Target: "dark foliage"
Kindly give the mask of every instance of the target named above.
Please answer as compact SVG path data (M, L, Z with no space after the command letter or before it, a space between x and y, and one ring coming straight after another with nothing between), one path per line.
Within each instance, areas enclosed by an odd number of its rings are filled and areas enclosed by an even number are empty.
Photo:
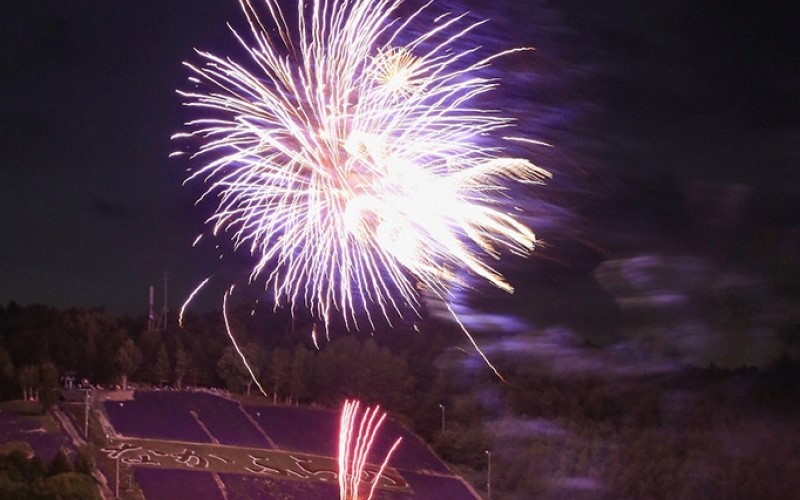
M60 474L66 473L73 472L73 467L66 453L65 453L63 449L58 451L58 452L50 463L48 469L49 475L54 476Z
M428 442L479 490L486 491L488 454L491 449L493 498L663 498L746 497L792 498L800 488L800 464L795 443L800 442L800 370L795 348L768 368L725 370L711 366L704 368L677 367L657 373L583 374L554 371L538 363L493 357L510 383L504 385L468 352L453 347L464 339L450 327L429 319L419 324L424 334L402 331L339 335L334 329L318 351L309 343L312 323L277 313L265 322L263 310L236 309L230 310L232 328L240 344L253 352L259 378L274 402L285 404L312 403L336 409L343 398L358 398L369 404L379 403ZM172 327L160 332L146 332L143 320L109 318L99 310L61 312L42 306L21 307L12 303L0 314L0 388L6 397L22 395L20 369L52 364L60 374L70 369L98 384L111 385L119 382L123 365L112 360L128 342L142 355L138 366L126 366L131 381L138 384L224 387L245 392L247 382L234 364L220 365L230 345L220 315L188 316L184 329ZM228 432L252 427L235 404L216 398L200 405L181 401L180 393L170 392L174 404L158 400L158 395L137 397L123 413L137 418L119 417L112 402L105 409L123 432L149 436L140 427L167 429L167 438L209 442L212 436L222 443L265 446L258 431ZM319 441L329 422L293 422L279 433L280 415L264 424L265 413L282 411L279 405L263 410L248 408L251 417L283 440L282 447L330 454L334 443ZM791 325L782 330L785 344L794 348ZM44 392L41 376L29 388ZM76 459L75 470L86 471L89 465ZM443 433L440 420L446 410L446 428ZM200 429L192 412L203 422L207 430ZM22 339L35 339L38 349ZM395 459L404 462L402 447ZM316 428L313 436L303 429Z
M72 471L71 464L63 452L58 453L48 469L39 457L35 456L28 458L21 452L15 451L5 455L0 455L0 499L18 499L45 500L49 499L70 500L89 500L101 498L93 479L90 475Z

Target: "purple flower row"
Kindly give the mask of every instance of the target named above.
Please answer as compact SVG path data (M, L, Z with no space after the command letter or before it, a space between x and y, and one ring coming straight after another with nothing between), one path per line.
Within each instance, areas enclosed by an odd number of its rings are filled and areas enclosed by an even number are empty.
M269 447L268 442L242 411L238 403L206 393L194 392L170 392L148 391L136 393L134 400L122 402L106 401L105 409L115 429L123 435L195 442L212 442L212 436L222 444L265 448Z

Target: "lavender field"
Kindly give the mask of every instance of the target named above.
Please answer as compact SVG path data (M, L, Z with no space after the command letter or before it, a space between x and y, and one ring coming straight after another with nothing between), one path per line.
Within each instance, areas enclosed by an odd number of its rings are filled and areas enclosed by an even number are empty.
M373 453L378 457L384 457L397 437L402 437L403 441L392 457L391 462L392 466L402 471L424 471L442 475L451 475L452 473L432 451L424 441L393 420L386 420L384 423L373 447Z
M233 474L219 474L225 485L226 495L229 500L249 500L255 498L267 500L322 499L327 498L334 499L338 497L338 485L334 483L315 483L248 476ZM409 473L405 476L412 486L414 492L376 491L375 500L408 500L416 498L427 499L456 500L474 500L475 497L458 478L435 476L421 474Z
M418 498L428 499L467 500L474 500L476 497L467 487L461 479L451 476L441 476L425 474L408 471L403 471L403 475L413 489L413 493L405 493L403 492L391 493L391 500L402 500Z
M279 448L335 457L337 451L337 440L339 420L339 413L331 410L285 407L247 407L246 411L251 415L271 438ZM393 456L391 463L393 467L403 470L426 470L441 474L450 474L449 470L420 438L411 433L395 421L386 420L373 448L374 457L383 457L397 438L402 436L403 442Z
M137 391L133 400L123 402L111 401L105 402L105 410L118 433L132 437L155 438L190 442L217 443L235 446L245 446L265 448L271 448L269 443L242 411L238 403L208 393L194 392Z
M225 500L211 473L169 469L134 468L134 478L147 500Z
M55 456L59 449L64 448L68 451L72 449L69 439L64 435L57 432L48 432L42 425L42 417L25 416L0 411L0 444L16 441L24 441L30 445L34 453L47 462Z
M292 407L258 406L245 408L262 429L269 435L278 448L287 450L300 451L325 456L337 456L339 416L335 411L327 410L303 409Z
M332 410L296 407L252 406L242 408L238 402L206 392L145 391L136 393L132 401L105 403L105 409L115 430L123 436L182 442L171 445L187 448L179 453L156 444L146 445L132 441L132 446L144 446L141 452L128 453L124 461L134 469L134 477L148 499L188 499L197 500L222 498L222 487L228 499L276 499L336 498L338 490L335 470L328 471L328 465L314 465L301 455L324 457L334 466L337 449L339 413ZM414 498L474 499L475 495L430 449L422 440L395 421L386 420L374 446L370 462L379 463L397 438L402 436L403 442L391 459L389 475L398 479L394 486L377 491L376 499L399 500ZM255 454L265 458L254 461Z
M219 474L225 486L227 500L250 500L256 498L262 500L320 499L333 499L338 498L338 483L327 483L286 480L241 475L237 474Z
M182 403L183 398L176 394L169 398L157 392L137 392L134 400L121 402L111 401L105 402L105 410L116 431L120 434L128 436L153 438L191 442L211 443L212 439L199 425Z

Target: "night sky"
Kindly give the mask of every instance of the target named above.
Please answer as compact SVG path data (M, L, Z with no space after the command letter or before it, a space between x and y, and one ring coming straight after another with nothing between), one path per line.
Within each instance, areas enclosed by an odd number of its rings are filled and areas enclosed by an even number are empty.
M452 11L468 9L493 21L481 31L492 44L492 32L505 44L536 46L541 79L527 83L513 77L514 67L499 65L511 81L513 97L542 112L520 127L557 146L547 165L555 174L553 202L571 213L566 222L544 231L553 242L546 254L590 277L601 261L652 252L662 245L683 249L685 218L741 210L740 202L725 203L732 195L763 217L783 214L777 223L782 235L798 231L797 198L800 193L800 62L800 3L788 1L688 1L521 2L502 0L487 7L481 2L452 2ZM145 313L149 284L159 284L165 269L170 274L170 302L180 302L201 279L221 266L211 247L190 247L206 216L192 206L200 186L181 188L187 162L167 157L177 146L169 139L191 115L175 93L189 75L180 62L194 60L193 47L238 55L225 21L242 28L242 17L234 0L83 0L79 2L6 0L0 10L0 59L4 73L0 83L0 147L4 159L0 187L0 302L43 303L59 306L102 306L115 313ZM592 240L599 249L588 258L572 251L571 237ZM536 272L522 270L519 304L536 291L526 279Z

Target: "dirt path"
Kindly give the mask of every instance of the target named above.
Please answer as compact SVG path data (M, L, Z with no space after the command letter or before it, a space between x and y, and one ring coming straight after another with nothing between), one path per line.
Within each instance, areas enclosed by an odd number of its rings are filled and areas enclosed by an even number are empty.
M58 422L63 430L67 433L76 449L80 448L86 444L86 442L80 435L78 431L74 426L70 418L59 409L55 409L50 412Z
M50 412L59 423L63 431L67 433L76 449L79 449L86 445L86 441L82 438L70 419L66 414L59 409L55 409ZM91 473L99 487L101 495L104 500L111 500L115 498L114 494L106 477L96 467Z

